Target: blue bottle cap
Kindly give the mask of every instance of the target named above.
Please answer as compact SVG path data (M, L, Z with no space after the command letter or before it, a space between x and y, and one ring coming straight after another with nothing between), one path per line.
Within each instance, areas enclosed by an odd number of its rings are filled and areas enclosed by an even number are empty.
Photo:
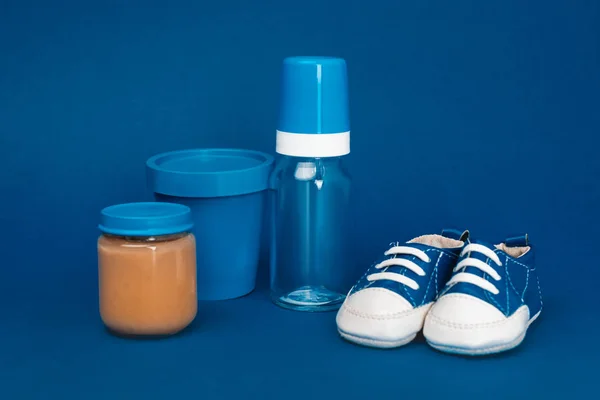
M312 134L342 133L350 131L348 96L346 63L344 59L332 57L289 57L284 60L282 73L278 130L289 133Z
M190 231L193 226L192 216L190 208L184 205L172 203L154 202L141 202L139 203L130 203L115 205L104 208L101 212L101 221L99 228L101 232L121 236L138 236L143 237L175 234Z

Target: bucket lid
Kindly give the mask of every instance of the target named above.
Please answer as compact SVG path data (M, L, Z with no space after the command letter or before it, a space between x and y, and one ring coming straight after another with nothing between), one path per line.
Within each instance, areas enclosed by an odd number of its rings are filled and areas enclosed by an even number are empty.
M270 155L257 151L241 149L190 149L159 154L152 157L146 162L148 185L153 192L171 196L184 197L221 197L247 194L266 190L274 158Z
M98 228L104 233L122 236L155 236L175 234L189 231L193 227L193 223L190 208L184 205L174 203L154 202L141 202L137 203L128 203L115 205L104 208L101 212L101 222Z

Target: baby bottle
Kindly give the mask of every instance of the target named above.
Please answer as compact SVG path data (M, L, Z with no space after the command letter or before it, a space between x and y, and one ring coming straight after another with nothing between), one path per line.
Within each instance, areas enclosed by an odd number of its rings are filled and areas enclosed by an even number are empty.
M328 57L291 57L284 60L281 79L280 110L276 141L277 162L271 177L272 198L271 289L271 298L276 304L286 308L302 311L327 311L339 308L352 284L348 217L351 179L344 166L342 158L350 153L350 131L346 64L343 59Z

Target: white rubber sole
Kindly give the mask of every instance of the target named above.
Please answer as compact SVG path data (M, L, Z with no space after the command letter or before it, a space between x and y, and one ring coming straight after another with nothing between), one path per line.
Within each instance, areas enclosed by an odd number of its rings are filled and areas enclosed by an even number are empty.
M446 353L471 356L478 356L495 354L507 351L515 348L522 343L526 335L527 330L532 323L538 318L541 313L541 310L529 320L525 329L518 337L508 343L496 344L491 346L474 348L450 346L439 343L432 342L426 339L427 343L432 347L438 350Z
M405 345L409 343L414 340L417 334L415 333L405 338L400 339L392 341L388 341L369 338L362 337L350 334L342 331L338 329L340 336L346 340L360 345L370 347L387 349L400 347Z
M429 303L415 308L405 299L396 293L382 288L367 288L356 293L347 298L337 314L336 319L337 329L341 337L348 341L360 345L378 348L393 348L402 346L413 340L418 332L422 330L423 324L426 316L433 303Z

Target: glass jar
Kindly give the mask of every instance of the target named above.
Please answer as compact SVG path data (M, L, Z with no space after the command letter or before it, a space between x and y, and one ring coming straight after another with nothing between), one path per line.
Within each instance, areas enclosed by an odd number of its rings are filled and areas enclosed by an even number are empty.
M195 318L197 311L197 291L195 237L190 232L193 225L189 208L183 205L169 203L152 202L123 204L105 208L102 212L102 221L99 227L102 233L98 240L99 300L101 320L111 331L123 335L172 335L186 328Z

